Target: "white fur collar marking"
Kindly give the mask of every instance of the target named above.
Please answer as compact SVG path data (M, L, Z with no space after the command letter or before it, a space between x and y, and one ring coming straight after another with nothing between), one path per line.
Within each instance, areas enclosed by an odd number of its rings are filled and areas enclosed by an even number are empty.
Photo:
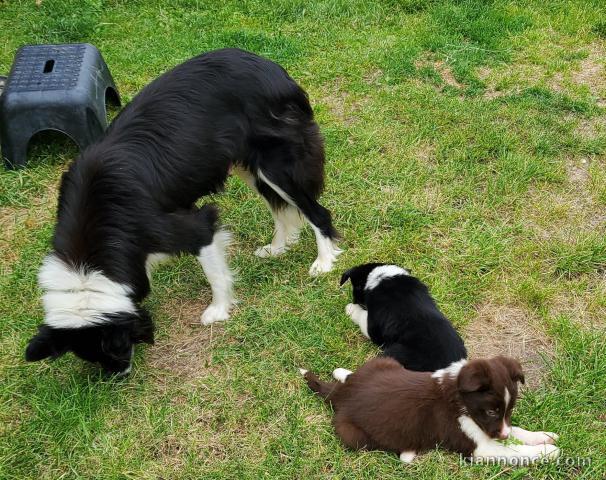
M462 415L458 417L458 421L462 431L466 436L476 444L476 447L492 442L491 438L486 434L472 418L467 415Z
M45 312L44 324L56 328L79 328L92 326L108 322L106 315L121 312L134 313L136 308L129 296L133 292L129 286L112 281L99 271L87 271L70 267L55 255L51 254L45 258L38 276L39 285L45 291L42 298Z
M383 265L373 269L368 276L367 281L365 288L367 290L371 290L378 286L381 281L388 278L396 276L405 275L409 275L409 272L405 269L395 265Z
M449 377L453 379L457 378L462 367L468 362L465 358L460 360L452 363L447 367L436 371L432 374L432 378L436 379L440 385L443 382L444 378Z

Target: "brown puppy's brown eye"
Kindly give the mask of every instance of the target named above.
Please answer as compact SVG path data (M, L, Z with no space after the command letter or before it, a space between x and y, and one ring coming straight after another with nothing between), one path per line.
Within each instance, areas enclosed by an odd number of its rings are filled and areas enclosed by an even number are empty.
M498 416L498 412L495 410L487 410L486 413L489 417L496 417Z

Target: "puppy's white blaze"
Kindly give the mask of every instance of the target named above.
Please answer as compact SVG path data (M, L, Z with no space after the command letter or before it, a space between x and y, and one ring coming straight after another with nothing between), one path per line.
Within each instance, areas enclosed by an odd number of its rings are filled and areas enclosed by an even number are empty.
M86 272L84 268L76 269L67 265L55 255L51 253L44 261L38 276L39 285L45 291L42 297L45 314L44 324L56 328L83 328L107 322L106 314L113 314L122 312L131 313L136 312L136 308L129 296L132 292L131 288L127 285L112 281L101 272L94 270Z
M457 378L462 367L468 362L465 358L460 360L452 363L447 367L436 371L432 374L432 378L436 379L439 384L443 382L444 378L449 377L453 379Z
M395 265L383 265L373 269L368 276L367 281L365 288L367 290L371 290L378 286L381 281L388 278L396 276L405 275L409 275L409 272L405 269Z
M234 303L233 292L233 277L226 260L226 255L225 251L230 242L231 238L230 233L224 230L219 230L214 234L212 243L200 249L198 259L210 284L212 292L212 301L203 314L201 319L203 324L210 324L217 321L228 320L230 310Z
M505 389L504 394L505 410L506 411L510 402L511 398L511 396L509 391L506 386Z

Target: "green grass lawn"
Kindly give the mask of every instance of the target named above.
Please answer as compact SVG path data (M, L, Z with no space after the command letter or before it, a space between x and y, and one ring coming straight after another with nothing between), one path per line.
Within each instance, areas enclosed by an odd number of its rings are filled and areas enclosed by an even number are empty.
M210 328L199 325L199 315L211 297L208 285L195 258L178 258L158 268L147 304L157 320L156 346L138 348L133 375L123 380L104 379L94 367L67 355L57 361L25 364L23 350L43 316L35 274L50 244L59 176L78 152L69 142L41 137L30 147L31 167L17 172L0 171L0 476L4 479L182 479L255 479L604 478L606 471L606 5L602 0L450 0L202 1L78 0L68 1L0 0L0 72L8 72L16 49L26 43L89 41L101 49L126 102L161 72L202 51L227 46L246 48L281 63L308 92L327 144L326 189L321 202L332 211L345 250L332 273L312 280L307 271L315 256L315 242L308 228L297 246L282 258L260 260L251 253L271 238L272 220L262 201L236 178L230 179L225 193L212 199L220 204L224 223L235 233L229 260L238 272L236 291L240 302L230 322ZM457 456L436 450L406 465L386 452L346 452L332 432L330 411L305 387L296 367L312 369L325 377L337 366L355 368L378 353L343 313L351 293L338 287L339 274L348 266L372 260L400 263L429 284L440 305L463 334L472 354L510 353L522 359L529 383L514 413L515 425L558 432L564 458L591 457L591 465L543 465L522 469L461 465Z

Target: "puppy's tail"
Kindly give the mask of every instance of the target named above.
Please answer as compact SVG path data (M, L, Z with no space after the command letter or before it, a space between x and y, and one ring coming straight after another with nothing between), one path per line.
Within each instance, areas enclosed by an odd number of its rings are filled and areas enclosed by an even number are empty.
M326 402L331 403L331 398L334 393L338 388L340 384L337 382L327 382L321 381L317 375L304 369L300 369L301 374L303 375L310 389L323 398Z

